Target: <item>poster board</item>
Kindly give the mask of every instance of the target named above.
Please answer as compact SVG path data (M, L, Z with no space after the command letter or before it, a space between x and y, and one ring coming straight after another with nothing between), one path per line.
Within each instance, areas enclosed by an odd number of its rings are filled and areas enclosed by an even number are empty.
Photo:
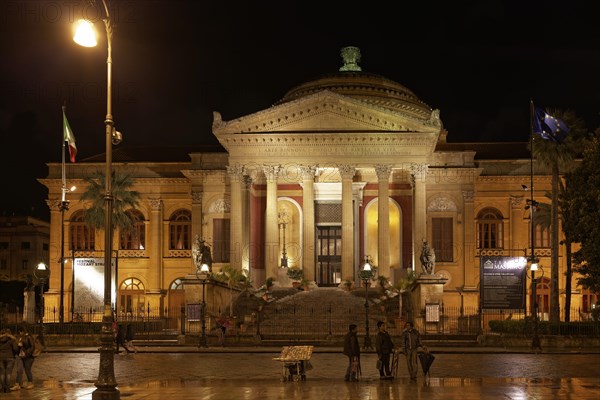
M525 309L526 289L526 269L527 261L525 257L482 256L480 259L480 296L482 309Z

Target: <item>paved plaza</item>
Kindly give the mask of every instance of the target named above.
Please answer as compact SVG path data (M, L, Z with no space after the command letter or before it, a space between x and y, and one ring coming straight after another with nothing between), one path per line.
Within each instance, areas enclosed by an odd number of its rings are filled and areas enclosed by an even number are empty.
M306 382L281 382L282 364L271 359L278 355L279 348L213 348L199 351L194 348L141 348L137 354L115 355L115 373L122 399L249 399L399 399L404 398L433 400L440 399L581 399L598 400L600 396L600 354L562 353L531 354L527 352L508 352L500 348L490 352L476 348L464 349L431 349L436 356L429 379L419 376L417 383L409 380L404 358L400 358L399 377L393 381L380 381L375 367L376 355L372 353L362 354L363 375L360 382L343 382L346 360L337 348L316 348L311 359L314 368L307 372ZM93 348L80 349L52 349L38 358L34 365L35 388L0 395L0 399L90 399L98 373L99 357Z

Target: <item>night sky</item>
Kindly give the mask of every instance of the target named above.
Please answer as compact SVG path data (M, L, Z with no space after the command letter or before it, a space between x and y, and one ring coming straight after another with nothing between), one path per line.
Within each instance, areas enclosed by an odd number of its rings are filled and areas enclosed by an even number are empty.
M595 12L583 2L525 1L418 2L398 1L341 2L279 1L114 1L109 2L116 27L113 40L113 112L116 128L124 134L123 146L147 144L158 145L193 145L217 143L211 132L212 112L218 110L226 121L270 107L294 86L340 68L340 47L351 45L361 47L363 71L381 75L405 85L430 106L441 110L441 119L449 134L448 141L507 141L528 139L530 97L540 106L574 110L593 129L600 125L600 33ZM0 115L2 194L0 201L0 214L24 214L48 218L45 188L35 180L46 175L45 162L60 162L62 130L61 106L66 102L68 118L76 137L80 159L104 152L104 118L106 111L106 37L98 13L83 0L19 1L0 1ZM73 22L82 17L95 20L100 42L96 48L82 48L72 41Z

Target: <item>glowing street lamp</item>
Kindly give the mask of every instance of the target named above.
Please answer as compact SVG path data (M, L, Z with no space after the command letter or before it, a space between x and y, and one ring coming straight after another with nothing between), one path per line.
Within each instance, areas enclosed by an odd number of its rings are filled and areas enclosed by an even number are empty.
M112 115L112 39L113 29L106 0L102 0L105 12L104 22L107 39L107 107L105 120L106 132L105 142L106 146L105 181L105 193L104 202L105 208L104 233L105 237L104 278L104 304L100 354L100 362L98 378L94 385L98 388L92 393L92 399L99 400L105 400L120 399L120 391L116 389L117 383L114 376L114 363L113 334L112 327L113 317L111 301L111 287L112 235L113 231L112 218L113 207L112 180L112 145L121 143L122 138L121 133L116 131ZM85 47L94 47L97 43L93 26L89 21L81 20L77 24L76 32L73 39L77 43Z
M370 263L369 262L369 256L365 256L365 258L362 270L360 272L360 278L363 282L365 289L365 305L364 303L365 311L365 335L363 349L372 349L372 345L369 330L369 312L368 291L370 284L370 282L374 274Z

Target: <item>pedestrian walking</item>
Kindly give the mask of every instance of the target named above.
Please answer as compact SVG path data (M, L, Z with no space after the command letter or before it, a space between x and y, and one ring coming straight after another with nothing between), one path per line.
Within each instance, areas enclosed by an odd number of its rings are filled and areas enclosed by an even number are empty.
M414 329L412 322L406 322L405 327L402 334L402 341L403 351L406 356L408 369L410 376L411 380L416 380L417 376L418 368L417 360L418 356L418 348L422 347L420 336L418 330Z
M378 355L378 366L380 377L380 379L394 379L390 369L390 356L394 349L394 345L389 334L386 329L386 324L382 321L377 321L378 332L376 338L376 351Z
M357 381L360 374L360 349L357 336L357 324L349 324L349 332L345 335L344 339L344 343L343 354L347 356L349 361L346 371L344 379L346 381Z
M125 342L125 332L124 328L122 324L118 324L117 326L117 330L115 338L116 348L115 353L118 354L120 353L120 347L122 347L128 352Z
M18 343L19 352L16 358L17 370L16 379L16 383L11 387L11 391L20 390L21 388L30 389L34 387L33 383L32 366L35 360L34 351L34 338L30 335L25 326L21 326L19 330ZM23 384L23 373L24 371L27 378L27 383Z
M10 329L3 329L0 333L0 380L2 388L2 392L6 393L10 393L10 381L15 362L15 356L17 356L19 350L16 339L11 333Z
M125 338L125 348L128 353L131 352L137 353L137 349L133 342L134 338L134 333L133 326L132 324L128 324L126 329Z

